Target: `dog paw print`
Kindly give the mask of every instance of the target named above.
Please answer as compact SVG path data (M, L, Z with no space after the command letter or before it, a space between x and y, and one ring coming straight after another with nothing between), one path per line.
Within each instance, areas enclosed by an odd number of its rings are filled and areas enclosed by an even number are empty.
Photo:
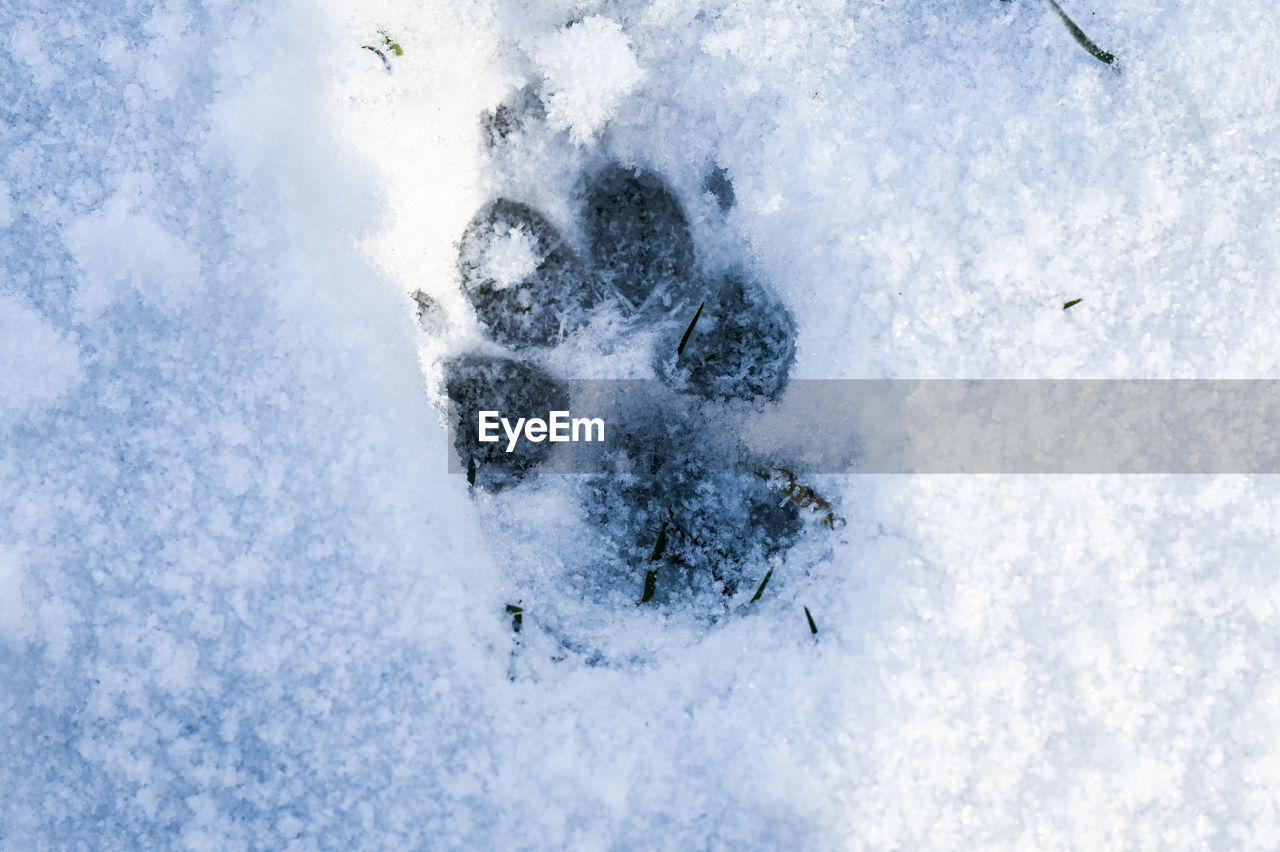
M451 358L444 365L444 388L454 409L454 448L475 492L526 488L553 451L550 442L481 441L481 412L545 412L571 408L569 378L552 355L605 314L613 320L599 325L619 335L649 329L654 345L646 367L664 387L661 405L626 420L609 434L608 468L576 482L584 516L605 538L616 557L610 575L640 603L660 603L692 594L731 595L760 583L773 559L795 543L802 532L804 502L779 488L767 469L727 468L712 447L725 448L725 436L707 434L717 407L759 408L780 397L795 359L795 323L773 289L741 268L713 269L700 263L684 208L666 181L653 171L610 161L581 176L576 211L582 243L576 250L544 215L520 199L498 198L481 207L460 237L458 266L462 288L488 343L479 351ZM732 188L722 171L708 180L708 189L722 206L732 203ZM486 124L488 133L509 132L516 120L505 115Z

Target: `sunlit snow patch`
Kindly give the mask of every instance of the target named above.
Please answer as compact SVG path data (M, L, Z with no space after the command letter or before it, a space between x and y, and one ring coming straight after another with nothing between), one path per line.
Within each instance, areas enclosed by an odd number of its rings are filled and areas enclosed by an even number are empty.
M540 41L536 50L536 57L547 80L547 117L552 126L560 130L568 130L573 141L580 144L588 140L614 113L624 98L632 92L645 76L619 24L601 16L590 16Z

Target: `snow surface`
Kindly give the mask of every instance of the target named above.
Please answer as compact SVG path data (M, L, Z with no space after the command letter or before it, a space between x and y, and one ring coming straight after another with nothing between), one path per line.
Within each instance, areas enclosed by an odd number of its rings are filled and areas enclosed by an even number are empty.
M456 276L456 241L477 208L499 193L531 204L579 242L574 200L580 170L605 155L661 173L684 202L704 266L747 265L776 289L796 319L798 378L1279 378L1280 26L1263 0L1068 5L1067 10L1121 67L1094 62L1037 2L408 2L56 4L6 3L0 47L0 849L797 848L1273 848L1280 844L1280 483L1269 477L829 477L816 484L849 522L835 533L814 527L778 567L763 599L711 620L696 605L636 608L633 592L592 575L608 547L581 517L572 485L547 477L520 498L470 497L464 477L446 475L438 362L480 340ZM645 338L604 320L557 358L579 378L624 377L645 367ZM478 118L528 85L547 96L547 120L487 153ZM449 320L444 335L417 331L410 294L422 289ZM704 182L720 166L738 203L724 216ZM371 51L382 29L404 47L389 75ZM519 635L505 605L525 607Z
M522 230L511 229L507 234L498 234L493 237L487 263L481 271L482 275L495 281L495 289L505 289L525 278L535 270L542 261L535 249L532 238Z

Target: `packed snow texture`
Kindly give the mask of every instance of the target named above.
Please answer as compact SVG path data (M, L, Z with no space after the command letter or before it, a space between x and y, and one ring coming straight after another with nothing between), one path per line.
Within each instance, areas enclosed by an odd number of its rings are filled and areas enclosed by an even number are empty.
M617 110L621 101L637 87L644 75L619 24L607 18L594 15L552 31L537 41L533 57L545 81L548 118L557 129L568 130L571 140L581 143L589 139Z
M545 476L515 502L447 474L440 364L480 345L480 324L460 285L457 242L478 209L503 196L535 207L580 251L580 175L611 159L660 173L683 202L702 266L743 266L774 289L795 321L795 378L1279 378L1280 24L1262 0L1167 5L1071 2L1066 11L1120 63L1112 69L1086 55L1044 5L1032 2L407 2L57 4L28 0L4 5L0 73L0 849L797 848L1272 848L1280 844L1280 484L1268 477L830 477L811 483L838 506L844 528L809 527L754 604L741 593L714 618L681 599L638 608L634 589L599 581L609 549L566 480ZM599 315L555 355L559 376L620 379L646 374L658 331ZM502 103L521 104L505 137L481 121ZM429 335L414 324L417 291L443 319ZM404 48L380 63L381 30Z

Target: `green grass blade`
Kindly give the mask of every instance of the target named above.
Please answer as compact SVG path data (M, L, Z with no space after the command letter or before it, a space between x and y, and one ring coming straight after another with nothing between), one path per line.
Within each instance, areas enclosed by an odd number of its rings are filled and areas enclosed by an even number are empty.
M755 602L760 599L772 576L774 569L770 568L763 579L750 602Z
M655 594L657 573L654 569L646 572L642 597L640 603L646 603L652 600Z

